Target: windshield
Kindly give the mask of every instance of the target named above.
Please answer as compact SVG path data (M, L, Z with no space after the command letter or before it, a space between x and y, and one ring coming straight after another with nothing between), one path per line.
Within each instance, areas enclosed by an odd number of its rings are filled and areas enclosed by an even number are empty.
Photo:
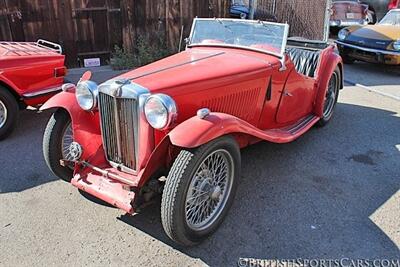
M400 11L390 11L379 23L379 24L384 25L393 25L400 26Z
M283 57L286 45L289 25L285 24L233 19L195 19L194 22L191 35L189 42L189 47L194 46L223 46L243 48L267 53L275 55L279 57Z

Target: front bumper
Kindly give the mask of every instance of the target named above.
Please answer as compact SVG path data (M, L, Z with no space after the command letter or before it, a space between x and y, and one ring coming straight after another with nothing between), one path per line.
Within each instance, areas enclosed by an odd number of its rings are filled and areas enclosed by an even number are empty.
M133 206L135 198L135 194L133 191L127 190L127 185L113 179L92 173L90 173L83 178L79 175L75 175L73 179L71 180L71 184L81 190L90 194L130 214L134 214L134 208Z
M71 184L79 189L92 195L132 215L135 211L134 206L136 194L139 181L139 177L130 175L129 176L113 168L100 168L83 161L74 163L82 170L76 173L71 181ZM63 166L67 162L62 162Z
M367 25L368 23L368 21L366 20L331 20L330 22L330 26L333 27L345 27L357 25Z
M400 65L400 52L393 51L368 48L356 45L350 44L337 40L336 43L338 47L339 51L356 59L368 62L375 63L379 63L395 65Z

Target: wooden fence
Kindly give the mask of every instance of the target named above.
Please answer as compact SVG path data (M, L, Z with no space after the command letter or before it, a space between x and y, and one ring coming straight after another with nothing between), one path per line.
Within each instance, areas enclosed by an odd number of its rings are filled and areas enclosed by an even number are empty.
M158 33L163 38L170 49L175 51L178 47L182 28L186 37L189 33L191 22L194 17L226 17L229 10L229 0L0 0L0 40L17 41L35 41L40 38L59 43L63 46L67 59L67 66L81 66L83 58L100 57L104 63L110 56L111 51L115 45L122 46L131 51L138 36L150 36Z

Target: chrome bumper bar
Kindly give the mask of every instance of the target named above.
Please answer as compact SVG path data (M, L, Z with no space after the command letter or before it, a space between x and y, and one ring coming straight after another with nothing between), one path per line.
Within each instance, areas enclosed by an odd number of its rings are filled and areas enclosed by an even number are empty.
M337 20L333 21L330 21L330 26L333 27L344 27L358 25L367 25L368 23L368 21L367 20L349 21L342 21Z
M363 51L368 52L379 54L389 55L400 56L400 51L396 52L397 51L392 51L382 50L370 48L361 47L356 45L349 44L339 41L334 41L338 44L347 47Z

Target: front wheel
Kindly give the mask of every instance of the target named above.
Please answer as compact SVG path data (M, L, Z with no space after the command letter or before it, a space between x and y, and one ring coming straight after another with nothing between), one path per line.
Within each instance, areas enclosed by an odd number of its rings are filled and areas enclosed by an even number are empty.
M326 93L322 118L318 121L318 126L324 126L330 121L332 117L338 100L339 92L340 85L341 73L338 67L337 67L333 73L330 79Z
M171 169L167 179L162 197L161 210L162 225L167 235L174 241L183 245L189 246L200 242L214 232L222 222L228 211L233 201L240 175L240 150L235 140L230 137L223 137L193 150L182 150L176 159Z
M43 150L44 156L46 163L52 172L57 176L63 180L68 182L72 179L73 173L73 166L60 166L60 160L68 158L69 148L70 145L73 141L73 135L71 123L71 119L68 112L63 109L58 109L51 117L49 121L45 130L43 141Z
M339 53L343 61L343 63L348 64L349 64L349 65L354 63L355 61L355 59L353 57L349 56L347 52L346 53L347 49L341 48L340 50L339 48Z
M13 95L7 91L4 87L0 86L0 140L2 140L9 136L15 127L18 120L19 107L17 102Z

